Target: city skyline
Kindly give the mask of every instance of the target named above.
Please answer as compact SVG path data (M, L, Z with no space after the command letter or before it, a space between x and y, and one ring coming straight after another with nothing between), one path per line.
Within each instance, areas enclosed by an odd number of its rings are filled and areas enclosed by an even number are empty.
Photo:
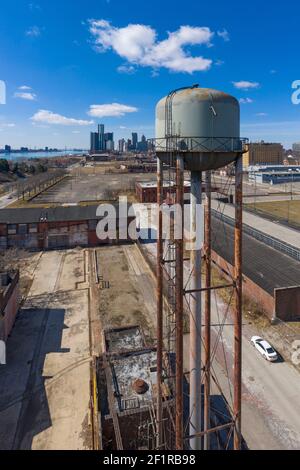
M241 103L242 135L256 141L260 140L280 142L287 148L300 139L300 106L292 103L292 95L297 87L297 21L300 6L293 3L292 15L286 5L263 5L256 0L250 5L242 5L235 1L230 2L232 8L218 0L213 5L218 11L217 17L212 17L210 5L201 5L201 16L198 4L190 2L180 16L180 22L174 14L157 16L155 5L166 13L172 11L169 0L163 6L155 0L153 4L144 6L142 12L136 0L125 3L89 0L82 5L68 0L63 3L40 1L34 6L26 1L19 1L17 10L12 3L3 5L0 23L1 80L6 86L6 104L0 104L0 148L7 144L13 147L89 147L89 134L100 119L114 133L116 142L134 132L154 137L155 103L172 89L197 82L203 87L219 88L236 96ZM283 24L290 24L280 35ZM247 22L240 22L240 17L247 17ZM261 12L258 17L256 5ZM233 8L236 15L230 15Z

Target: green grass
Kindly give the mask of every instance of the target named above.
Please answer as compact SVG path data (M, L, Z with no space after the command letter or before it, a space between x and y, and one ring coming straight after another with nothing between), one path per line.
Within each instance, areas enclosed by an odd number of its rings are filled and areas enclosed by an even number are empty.
M277 220L282 220L290 223L291 225L300 226L300 200L290 200L288 201L260 202L258 203L245 204L245 208L255 212L263 216L264 215L271 217Z

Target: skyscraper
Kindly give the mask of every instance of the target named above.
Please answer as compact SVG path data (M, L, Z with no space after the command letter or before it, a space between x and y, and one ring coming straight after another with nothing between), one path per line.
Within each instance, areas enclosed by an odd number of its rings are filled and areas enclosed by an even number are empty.
M132 149L135 150L137 149L138 138L138 134L136 133L132 133Z
M91 132L90 149L92 153L99 151L99 136L97 132Z
M104 128L104 124L99 124L98 127L98 133L99 145L99 149L100 151L104 151L105 149Z

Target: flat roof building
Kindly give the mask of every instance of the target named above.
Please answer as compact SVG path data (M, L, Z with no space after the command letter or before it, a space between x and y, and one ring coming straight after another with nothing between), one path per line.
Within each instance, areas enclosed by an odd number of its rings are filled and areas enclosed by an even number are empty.
M281 165L283 162L283 157L284 151L283 146L279 143L267 143L262 141L258 143L251 143L247 145L247 150L243 157L243 167L246 168L253 165L265 165L269 164L276 165Z

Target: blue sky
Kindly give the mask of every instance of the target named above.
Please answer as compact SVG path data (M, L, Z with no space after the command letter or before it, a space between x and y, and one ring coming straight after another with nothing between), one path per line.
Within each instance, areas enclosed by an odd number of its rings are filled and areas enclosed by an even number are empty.
M133 130L150 137L154 135L154 110L157 100L176 87L197 83L204 87L216 88L233 94L241 100L242 120L242 135L253 140L280 141L286 146L300 139L300 105L293 105L291 99L293 82L300 79L299 60L299 26L300 2L290 1L271 3L254 0L250 2L226 1L203 2L187 0L183 3L176 0L143 2L132 0L53 0L21 1L4 2L1 6L0 27L0 79L6 83L6 104L0 104L0 147L10 143L13 147L26 146L88 147L89 133L100 121L115 133L115 138L128 137Z

